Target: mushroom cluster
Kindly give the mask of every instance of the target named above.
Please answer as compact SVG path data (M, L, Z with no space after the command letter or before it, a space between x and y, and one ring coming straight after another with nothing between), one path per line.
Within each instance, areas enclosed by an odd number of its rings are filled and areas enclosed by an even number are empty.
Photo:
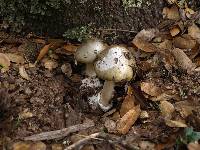
M105 111L109 110L112 106L111 100L113 97L114 91L114 87L116 82L129 81L133 78L135 71L134 73L135 65L135 60L133 56L128 49L122 46L116 45L108 47L105 46L100 40L94 39L88 41L81 46L80 47L77 51L75 55L76 60L79 62L85 63L86 65L86 75L89 76L90 80L95 80L93 79L97 77L96 76L101 79L105 80L103 87L100 93L95 93L95 95L87 98L90 102L92 101L100 106L103 111ZM87 79L88 83L92 82Z

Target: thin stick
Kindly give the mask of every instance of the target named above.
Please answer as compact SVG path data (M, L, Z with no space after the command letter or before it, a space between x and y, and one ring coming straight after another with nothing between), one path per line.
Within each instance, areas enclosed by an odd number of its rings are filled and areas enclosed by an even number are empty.
M90 121L82 124L78 124L73 126L67 127L69 128L64 128L60 130L52 131L48 132L44 132L39 134L31 135L33 136L24 137L23 140L39 141L44 140L49 140L53 139L62 138L67 136L72 133L82 130L84 130L95 125L93 121Z
M101 135L101 132L96 132L98 133L95 133L85 137L86 138L82 139L75 143L71 145L64 149L65 150L72 150L79 147L80 146L82 146L86 144L87 143L89 143L87 142L93 139L97 139L95 138Z

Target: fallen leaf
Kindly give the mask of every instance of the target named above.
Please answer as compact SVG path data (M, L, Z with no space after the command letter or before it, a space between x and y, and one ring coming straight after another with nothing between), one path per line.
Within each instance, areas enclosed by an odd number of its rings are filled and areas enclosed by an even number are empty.
M12 147L13 147L13 150L30 150L30 144L23 142L16 142L18 143L14 143Z
M10 62L9 58L4 54L2 53L0 53L0 68L2 72L4 72L8 70L9 70ZM1 67L2 67L2 68L1 69Z
M116 133L116 122L110 119L106 119L106 120L104 124L104 125L110 134L111 133Z
M170 32L171 36L173 37L179 34L180 32L181 31L179 27L176 26L172 28L171 27Z
M196 44L196 40L192 39L191 36L190 36L186 34L181 36L176 37L173 39L173 43L174 47L182 49L190 49L194 48Z
M191 72L196 67L195 65L191 60L183 51L184 50L178 49L180 48L176 48L172 50L172 52L177 63L179 67L183 69L184 70L188 70L186 71Z
M193 22L193 25L188 27L188 35L189 35L194 39L200 44L200 31L199 27L195 24Z
M77 45L69 44L65 44L63 47L64 50L68 52L75 53L78 47Z
M185 118L192 114L192 111L195 110L195 107L193 106L192 105L190 102L186 101L179 101L181 102L176 102L175 105L176 112L177 110L183 118Z
M52 44L47 44L49 45L46 45L41 49L36 61L36 63L42 59L48 52L51 45Z
M29 108L25 109L20 113L19 114L19 118L21 119L25 119L33 117L33 114L27 109Z
M179 20L180 18L180 16L178 8L174 5L170 8L165 7L163 10L163 18L174 20Z
M164 49L168 50L171 50L173 48L172 41L170 40L165 40L159 44L159 48L166 50Z
M171 119L172 115L172 114L175 110L174 106L169 102L167 101L161 101L159 106L161 113L164 118Z
M148 43L155 37L156 37L156 36L159 31L156 29L150 29L146 30L144 29L140 31L135 37L132 42L135 46L143 51L148 52L155 52L158 48L154 45L152 43Z
M154 83L150 82L142 82L140 86L141 86L141 90L147 94L151 96L159 96L162 92L161 88L155 85Z
M26 71L24 66L20 66L19 69L19 73L21 77L27 80L31 80L30 79Z
M147 111L141 111L140 116L141 119L144 119L149 118L149 115Z
M132 90L130 86L129 85L127 95L124 99L120 109L120 113L121 117L125 115L129 110L135 107L135 103L133 102L136 102L134 95L132 95Z
M29 150L46 150L46 146L47 147L43 142L35 142L37 143L32 143L31 145L31 149Z
M165 120L166 125L170 127L174 127L183 128L187 127L187 126L184 122L183 120L178 121L172 120Z
M194 143L192 142L187 145L188 150L200 150L200 144L197 142Z
M136 106L127 112L117 123L117 129L118 133L122 134L126 134L130 129L135 122L138 118L140 114L141 110L139 105Z
M62 65L61 68L62 72L68 77L70 77L72 74L72 68L70 63L66 63Z
M54 150L63 150L63 148L62 144L52 144L51 149Z
M24 57L20 55L12 53L8 53L4 54L7 55L11 62L19 64L22 64L23 65L25 61Z
M51 71L56 68L58 67L58 63L55 61L50 59L46 59L44 62L44 67L49 70Z
M141 150L154 150L155 148L155 144L149 141L140 141L138 144Z

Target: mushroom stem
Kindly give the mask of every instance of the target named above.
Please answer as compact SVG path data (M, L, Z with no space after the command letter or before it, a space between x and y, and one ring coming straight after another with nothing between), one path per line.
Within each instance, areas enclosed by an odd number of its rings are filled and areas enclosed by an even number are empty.
M85 74L90 77L92 77L96 76L96 72L95 72L93 63L87 63L86 66Z
M104 83L103 88L101 91L101 97L100 104L101 104L106 107L107 106L109 106L109 103L111 99L113 96L114 89L115 83L114 81L107 81L107 79Z

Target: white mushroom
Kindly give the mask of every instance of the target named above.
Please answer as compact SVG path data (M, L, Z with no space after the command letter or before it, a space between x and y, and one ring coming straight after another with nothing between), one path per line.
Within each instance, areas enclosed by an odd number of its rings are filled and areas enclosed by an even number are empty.
M85 63L86 65L86 69L85 74L91 77L94 76L96 76L96 72L95 74L93 63L99 53L103 51L106 47L104 43L97 39L91 39L89 40L85 43L80 46L77 50L75 54L75 58L78 62Z
M101 52L95 62L94 66L96 73L98 77L105 80L102 91L101 92L101 97L99 101L99 104L101 108L105 111L109 110L112 106L113 105L109 103L112 98L114 90L115 82L126 81L130 81L132 78L134 73L133 69L135 66L135 60L133 56L125 47L115 45Z

